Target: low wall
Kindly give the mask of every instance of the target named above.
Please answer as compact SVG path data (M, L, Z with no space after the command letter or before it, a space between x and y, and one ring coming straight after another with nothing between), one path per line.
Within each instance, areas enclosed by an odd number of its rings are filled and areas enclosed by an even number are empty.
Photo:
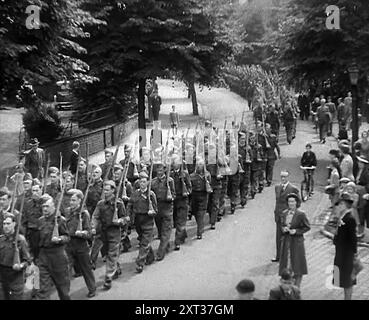
M88 144L89 152L88 156L103 151L105 148L117 145L120 131L122 130L122 137L124 138L138 128L137 114L129 117L127 122L107 126L79 135L69 138L65 138L41 145L39 146L45 150L46 154L50 154L50 166L55 166L59 167L60 155L61 152L63 156L63 169L68 167L72 151L72 147L73 141L78 141L80 144L80 153L82 157L87 157L87 142Z

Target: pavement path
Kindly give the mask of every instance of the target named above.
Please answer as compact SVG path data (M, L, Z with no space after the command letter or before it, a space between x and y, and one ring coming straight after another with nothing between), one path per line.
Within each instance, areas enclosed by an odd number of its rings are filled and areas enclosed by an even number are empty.
M270 288L278 284L278 264L269 262L275 251L275 227L273 214L275 199L274 186L265 189L262 194L257 194L254 200L249 201L245 209L238 208L235 215L228 215L216 226L216 230L209 230L208 224L202 241L195 240L195 224L193 220L188 222L189 237L179 252L170 252L163 260L145 268L143 274L136 274L134 261L137 255L137 241L132 233L133 245L131 251L120 256L123 273L113 284L112 289L106 292L100 289L104 278L104 266L100 260L95 274L99 285L98 294L93 300L126 299L190 299L194 300L211 299L232 299L236 297L235 286L239 280L246 277L254 280L256 287L256 296L261 299L267 299ZM291 173L291 181L298 186L302 178L298 163L307 141L311 142L319 160L316 176L316 189L313 198L301 206L306 213L312 225L311 231L307 233L305 242L309 273L303 280L301 290L304 299L326 300L331 299L342 299L343 291L329 288L329 269L333 264L334 248L332 241L322 236L319 231L323 224L319 218L322 211L329 206L329 201L323 191L327 175L326 168L328 150L336 146L335 138L331 137L325 145L320 145L310 122L299 122L297 136L291 145L282 145L282 160L277 161L275 171L274 182L278 182L278 175L281 168L287 168ZM222 90L215 89L199 95L199 100L203 109L202 114L213 112L212 117L221 119L225 113L232 115L228 110L228 106L234 106L238 103L238 114L242 113L246 102L239 98L232 100L234 95ZM163 97L162 117L168 114L174 98L178 107L183 102L181 111L188 116L191 123L197 119L190 116L190 102L185 103L186 91L177 86L172 87L169 81L159 82L159 94ZM354 292L353 299L368 299L369 257L367 248L360 248L360 256L366 268L360 274ZM73 280L71 290L72 299L84 299L87 292L82 278ZM97 163L104 161L102 153L93 158ZM134 134L124 142L132 143L136 138ZM155 250L158 246L158 239L152 243ZM56 293L52 299L57 299Z

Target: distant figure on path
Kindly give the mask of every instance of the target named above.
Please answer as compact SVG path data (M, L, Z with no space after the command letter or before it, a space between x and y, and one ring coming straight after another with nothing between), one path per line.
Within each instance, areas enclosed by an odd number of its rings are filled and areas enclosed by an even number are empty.
M153 120L156 121L160 118L159 117L160 107L162 103L161 97L158 95L157 91L153 94L152 101Z
M70 170L73 175L75 175L77 171L79 155L79 151L80 145L78 141L74 141L72 147L73 148L70 160Z
M178 112L175 111L175 107L176 106L172 105L172 111L170 113L170 121L171 127L173 131L173 133L174 137L177 133L178 128L179 124L179 117Z

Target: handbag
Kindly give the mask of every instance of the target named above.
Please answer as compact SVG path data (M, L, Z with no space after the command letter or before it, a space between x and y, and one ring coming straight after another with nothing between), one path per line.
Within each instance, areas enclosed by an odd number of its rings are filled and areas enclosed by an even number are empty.
M355 255L354 257L353 264L352 278L356 278L356 277L364 268L364 266L359 257Z

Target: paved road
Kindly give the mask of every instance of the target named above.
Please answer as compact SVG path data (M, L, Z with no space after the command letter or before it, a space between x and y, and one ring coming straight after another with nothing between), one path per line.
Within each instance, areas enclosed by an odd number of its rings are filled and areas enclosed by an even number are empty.
M207 230L201 242L195 239L195 221L188 222L190 236L179 252L172 252L162 261L145 268L142 274L136 275L134 260L138 254L134 235L133 250L120 256L124 274L113 283L113 288L107 292L99 289L95 300L125 299L235 299L235 286L240 279L247 277L253 279L256 285L256 296L262 299L267 299L270 288L278 283L278 265L269 261L275 251L275 226L273 217L274 201L274 187L269 187L261 194L257 194L255 200L250 201L244 210L239 208L234 216L228 215L217 226L216 230ZM319 163L316 175L317 187L314 197L302 206L312 224L312 229L306 236L306 248L309 273L304 279L302 285L303 299L342 299L342 290L327 289L325 284L329 275L326 272L333 262L334 248L330 240L318 233L323 222L319 219L321 214L329 204L327 197L322 191L326 181L326 167L328 150L336 145L334 138L329 138L326 145L320 145L311 124L307 122L299 122L297 136L292 145L282 145L282 159L276 163L275 179L277 183L279 170L286 167L290 170L293 182L297 184L301 181L301 173L298 167L298 161L304 149L306 141L313 142L313 149L317 154ZM216 88L207 97L207 105L212 107L213 112L217 109L224 113L223 101L229 101L228 105L233 105L234 101L225 91L223 100L219 99L219 92ZM367 268L359 275L359 286L355 287L354 299L367 299L369 273ZM85 299L86 290L82 278L72 281L72 299ZM177 88L173 89L167 82L165 91L160 93L164 99L163 115L173 101L166 102L166 91L175 96L181 94L185 97L185 91ZM100 261L96 274L100 288L104 277L104 267ZM369 263L366 248L361 248L360 254L365 264ZM159 244L156 239L153 244L155 250ZM158 86L163 89L166 83Z

